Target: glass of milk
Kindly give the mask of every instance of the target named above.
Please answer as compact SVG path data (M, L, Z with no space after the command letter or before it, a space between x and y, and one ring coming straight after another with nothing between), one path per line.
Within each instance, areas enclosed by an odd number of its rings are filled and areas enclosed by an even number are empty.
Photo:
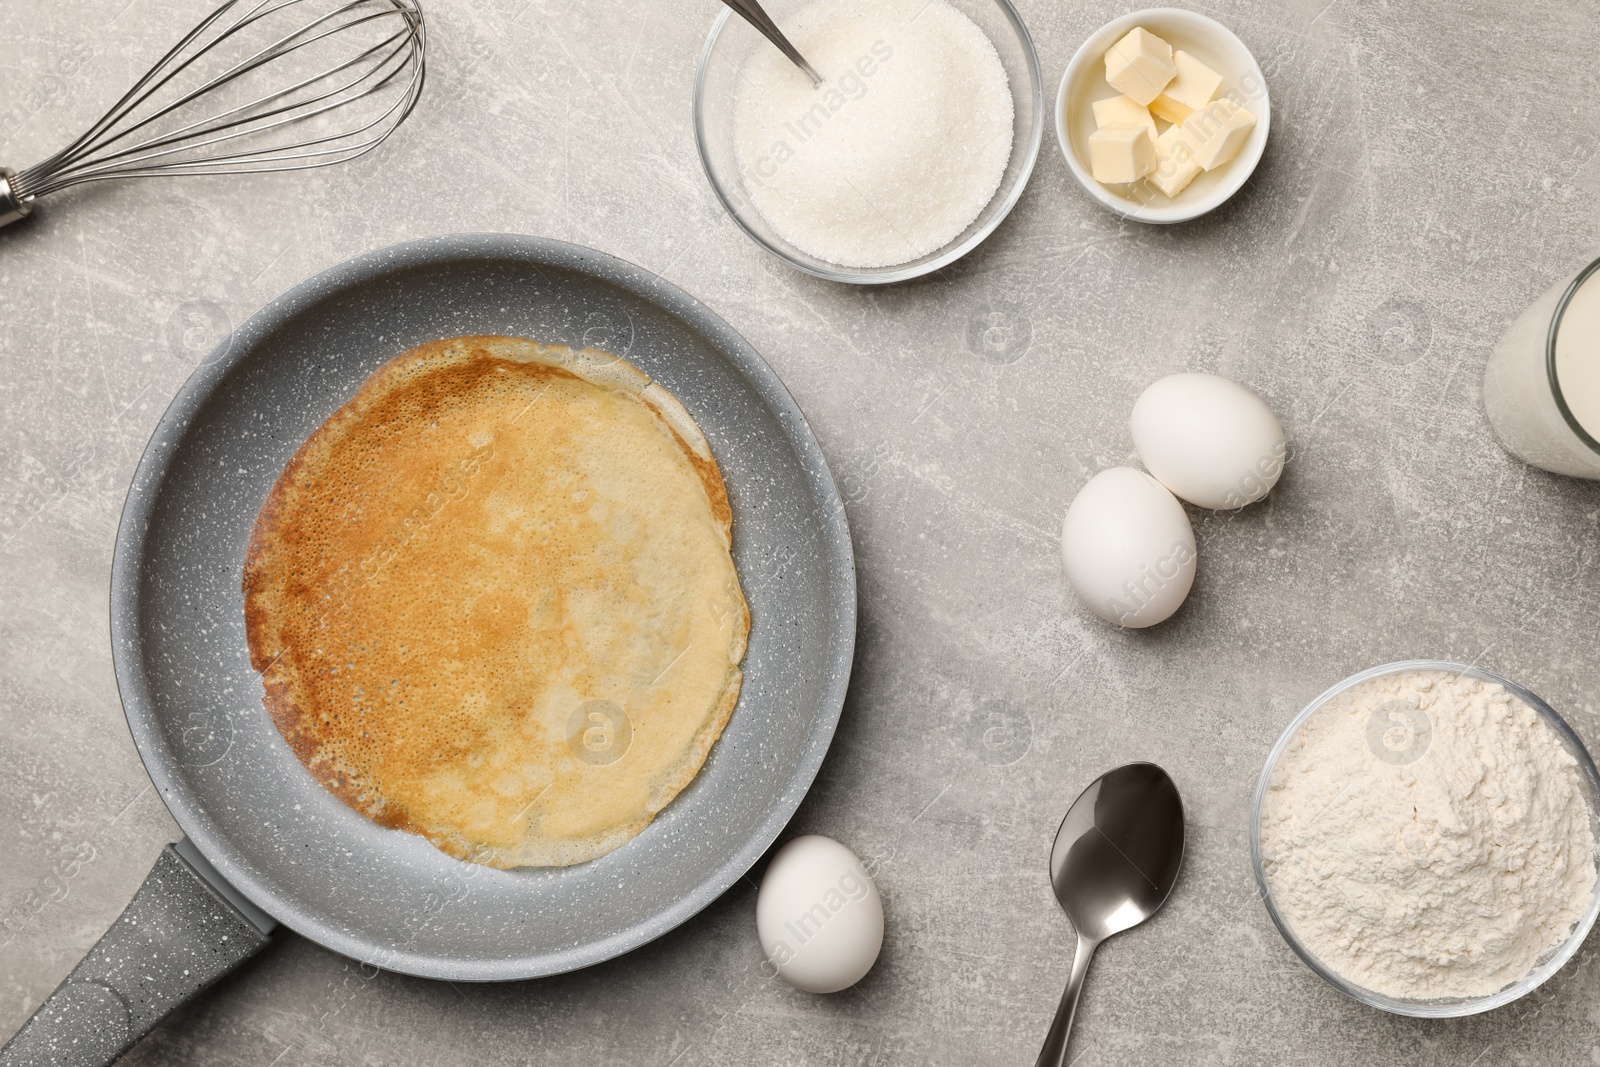
M1497 344L1486 371L1483 394L1488 418L1505 449L1530 464L1560 474L1600 480L1600 260L1594 261L1569 280L1560 281L1515 319Z

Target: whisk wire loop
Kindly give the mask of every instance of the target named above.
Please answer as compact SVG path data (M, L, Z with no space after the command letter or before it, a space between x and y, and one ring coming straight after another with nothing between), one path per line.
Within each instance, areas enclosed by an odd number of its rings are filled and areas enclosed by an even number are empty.
M267 95L208 119L200 119L159 138L101 157L102 164L117 160L145 160L210 145L299 122L338 106L346 101L338 100L309 111L310 105L331 99L380 73L385 62L399 52L394 52L377 66L369 67L365 73L310 100L298 102L267 111L250 112L360 63L375 51L402 38L397 34L384 43L328 71ZM219 163L234 161L241 157L226 157L195 162L192 166L214 166ZM203 140L194 139L250 123L261 124ZM381 89L400 68L396 67L386 77L357 96ZM318 143L360 131L347 131L317 139ZM288 113L292 116L276 123L266 123L267 119ZM402 101L397 100L390 109L400 106Z
M425 80L426 24L417 0L226 0L188 32L79 138L41 163L6 177L8 194L25 213L35 199L77 184L121 178L197 174L237 174L310 169L355 159L381 145L414 109ZM196 114L202 102L236 93L211 114ZM281 71L286 84L256 83ZM280 135L294 126L305 130L298 138ZM283 17L293 15L299 20L284 26Z

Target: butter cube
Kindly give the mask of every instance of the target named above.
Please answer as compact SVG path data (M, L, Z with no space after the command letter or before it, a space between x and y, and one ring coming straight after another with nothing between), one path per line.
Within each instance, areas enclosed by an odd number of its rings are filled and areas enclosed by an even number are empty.
M1157 168L1150 176L1151 182L1169 198L1176 197L1202 170L1189 143L1185 140L1183 126L1171 125L1155 142L1158 160Z
M1133 182L1151 173L1158 166L1155 145L1148 129L1143 127L1106 127L1093 131L1088 140L1092 176L1099 182L1113 184Z
M1195 159L1203 169L1209 171L1224 165L1236 156L1256 123L1256 116L1227 97L1211 102L1198 109L1184 121L1185 140L1193 147Z
M1092 102L1092 107L1097 127L1147 127L1153 139L1157 137L1157 128L1155 122L1148 109L1124 95Z
M1223 77L1183 50L1178 50L1173 54L1176 75L1163 91L1148 107L1154 115L1171 123L1181 123L1195 110L1210 102L1221 85Z
M1171 46L1166 41L1137 26L1105 52L1106 77L1111 86L1143 106L1148 106L1177 74Z

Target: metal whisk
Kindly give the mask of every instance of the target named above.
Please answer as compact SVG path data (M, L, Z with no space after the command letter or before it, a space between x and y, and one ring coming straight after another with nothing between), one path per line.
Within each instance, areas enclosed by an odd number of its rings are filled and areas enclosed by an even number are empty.
M425 22L418 0L226 0L182 39L78 140L41 163L18 172L0 167L0 227L29 215L36 199L81 183L133 177L196 174L236 174L309 169L346 161L368 153L389 137L416 105L425 76Z

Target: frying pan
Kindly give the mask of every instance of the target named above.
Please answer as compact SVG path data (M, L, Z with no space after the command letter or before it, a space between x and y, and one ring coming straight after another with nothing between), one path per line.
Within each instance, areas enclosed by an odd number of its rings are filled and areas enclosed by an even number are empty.
M118 530L110 590L115 674L132 736L148 773L187 838L165 850L124 914L0 1054L0 1066L110 1064L173 1008L265 946L277 923L371 966L439 980L510 980L561 973L617 956L675 928L719 896L763 854L790 818L820 766L838 721L851 664L856 608L852 550L841 501L816 441L784 387L752 348L715 314L657 275L587 248L525 235L469 234L419 240L360 256L298 285L260 310L209 355L168 407L137 469ZM454 860L417 836L380 827L335 799L303 769L269 720L247 654L240 583L246 540L263 499L300 443L388 357L427 340L466 334L506 334L608 350L628 359L679 397L705 432L724 474L734 515L734 556L753 617L743 688L729 725L697 778L637 838L601 859L573 867L499 871Z

